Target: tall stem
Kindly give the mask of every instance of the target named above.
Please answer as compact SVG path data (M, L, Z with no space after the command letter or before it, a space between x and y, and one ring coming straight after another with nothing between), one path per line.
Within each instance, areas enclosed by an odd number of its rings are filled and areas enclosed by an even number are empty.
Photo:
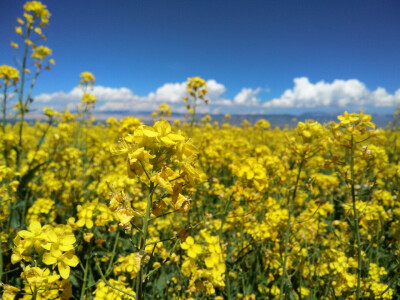
M109 264L105 274L107 276L111 273L113 265L113 263L117 246L119 241L120 232L118 229L116 236L114 244L112 253L111 258L109 262Z
M351 154L350 161L351 183L351 192L353 208L354 220L354 225L356 233L357 245L358 264L357 273L357 279L356 300L360 299L360 291L361 275L362 267L361 244L360 237L359 222L359 218L356 206L355 188L354 181L354 176L355 178L354 171L354 138L352 135L351 140Z
M194 96L193 105L193 111L190 127L190 137L192 137L193 133L193 128L195 120L196 107L197 103L197 96Z
M284 299L283 298L283 292L285 288L286 282L290 280L288 276L287 275L286 264L287 266L288 247L290 236L291 226L292 210L292 206L294 202L296 195L299 181L302 168L304 162L304 158L303 156L299 165L294 189L291 200L289 197L288 206L288 213L289 211L287 228L285 233L284 248L284 258L280 286L280 300Z
M7 84L4 84L4 93L3 98L2 115L2 129L3 133L5 133L6 119L6 110L7 94Z
M4 84L4 93L3 97L2 116L2 129L3 135L5 134L6 130L6 111L7 93L7 84ZM3 155L5 162L6 167L8 167L7 149L6 144L4 138L3 139Z
M149 193L149 197L148 195L146 210L143 222L142 233L139 250L141 255L144 254L144 253L148 231L148 226L150 218L150 214L152 205L152 200L155 188L154 184L152 181L150 184ZM136 299L140 300L143 299L143 292L142 288L143 282L142 278L145 278L145 274L143 274L143 269L144 269L141 264L139 272L137 273L136 284Z
M2 282L3 268L3 258L2 247L2 243L1 232L0 234L0 282Z
M17 150L17 171L19 172L20 169L22 149L22 138L23 126L25 110L24 105L23 99L23 95L25 80L25 72L27 60L29 46L26 42L24 51L22 67L21 74L21 80L18 97L19 107L20 122L19 131L19 138ZM28 26L27 32L24 40L28 40L31 30Z
M85 293L87 282L88 273L89 265L89 261L91 253L91 251L89 251L86 261L85 267L84 274L83 284L81 288L81 294L80 298L81 300L85 299Z

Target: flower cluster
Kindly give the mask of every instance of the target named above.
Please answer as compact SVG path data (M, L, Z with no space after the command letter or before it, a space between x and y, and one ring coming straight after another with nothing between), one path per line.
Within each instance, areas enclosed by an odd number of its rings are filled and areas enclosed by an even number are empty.
M20 77L19 75L19 71L13 67L6 65L1 65L0 68L0 79L3 79L4 83L7 87L9 85L13 85L15 86L18 82Z
M91 93L88 92L89 88L91 88L95 83L95 78L93 74L91 72L85 71L80 74L81 79L80 81L80 85L83 91L83 94L81 104L79 108L79 109L85 111L83 112L87 112L91 109L94 109L97 99L95 95Z
M17 236L14 240L14 244L13 253L11 259L13 264L14 264L22 260L29 262L38 258L46 265L51 265L58 268L59 273L63 279L67 279L70 274L70 267L76 267L79 261L76 255L73 244L77 241L76 240L74 235L69 227L60 225L56 227L53 227L49 225L42 226L38 221L33 221L26 230L19 231ZM35 252L31 253L34 248Z

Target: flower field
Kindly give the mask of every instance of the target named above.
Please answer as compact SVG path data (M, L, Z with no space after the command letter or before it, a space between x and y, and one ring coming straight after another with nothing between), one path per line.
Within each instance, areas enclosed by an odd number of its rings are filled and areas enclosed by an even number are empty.
M52 51L44 45L46 38L44 34L50 15L47 7L36 0L25 3L23 15L15 28L20 40L10 43L22 56L20 69L5 65L0 65L0 77L2 108L0 178L0 294L6 299L399 299L400 204L400 131L396 121L385 129L376 128L370 114L344 112L335 123L321 124L313 121L299 122L296 128L272 128L267 120L262 119L253 124L245 121L239 127L229 123L229 115L218 125L209 115L197 122L196 107L200 102L208 103L206 82L198 77L188 78L187 95L182 101L188 108L188 122L164 120L172 112L166 103L153 113L154 123L145 125L139 118L109 119L104 123L97 123L90 117L97 101L91 90L96 81L94 75L86 71L81 73L82 104L74 111L57 112L50 108L44 108L45 119L34 122L25 121L33 100L31 93L39 74L49 70L56 63L51 57ZM9 105L14 106L15 122L8 122Z

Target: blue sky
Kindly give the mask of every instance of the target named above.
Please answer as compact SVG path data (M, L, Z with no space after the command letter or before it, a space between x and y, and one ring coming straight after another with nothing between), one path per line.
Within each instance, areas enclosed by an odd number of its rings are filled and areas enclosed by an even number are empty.
M400 64L400 1L343 1L339 0L289 1L170 1L48 0L44 2L51 13L50 26L46 28L47 44L53 51L56 66L39 78L35 91L39 103L57 106L78 101L73 89L78 84L80 72L88 70L95 74L97 85L102 88L96 91L100 100L98 109L134 107L153 109L155 104L165 100L178 109L177 95L181 94L187 77L199 76L212 81L211 112L275 111L284 112L312 109L342 109L352 106L363 108L378 106L389 112L400 99ZM12 64L16 51L9 46L11 40L19 42L14 30L17 16L21 16L24 1L0 0L0 64ZM272 99L274 104L264 105ZM115 100L107 100L106 95Z

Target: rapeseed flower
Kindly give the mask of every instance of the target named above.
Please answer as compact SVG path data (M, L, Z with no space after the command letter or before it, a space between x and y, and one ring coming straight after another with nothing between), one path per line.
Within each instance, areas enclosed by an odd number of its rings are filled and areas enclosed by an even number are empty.
M202 253L202 249L200 245L195 243L193 237L189 236L185 241L186 242L181 243L181 248L188 251L187 252L187 253L190 258L196 258L196 256Z
M1 65L0 68L0 79L3 79L5 85L13 85L15 86L18 82L20 77L19 75L19 71L13 67L6 65Z

